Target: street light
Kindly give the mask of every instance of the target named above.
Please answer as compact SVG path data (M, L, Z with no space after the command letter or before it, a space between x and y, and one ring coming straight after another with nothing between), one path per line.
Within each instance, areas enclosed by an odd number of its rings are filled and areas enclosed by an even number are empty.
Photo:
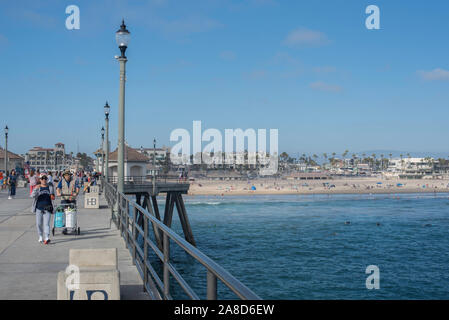
M101 151L102 165L102 175L104 172L104 157L105 153L104 148L105 150L104 141L105 130L103 126L101 130L102 142L101 147L102 153ZM99 171L98 169L97 172Z
M105 119L105 131L106 137L105 156L105 168L103 174L103 178L104 176L106 183L108 180L108 175L109 155L109 119L110 107L107 101L104 107Z
M130 41L130 32L126 29L126 25L124 24L124 20L123 18L121 27L120 28L116 33L116 41L121 51L121 58L126 58L125 53L126 50Z
M153 144L153 182L152 180L153 188L153 192L155 195L155 182L156 176L155 178L156 173L155 162L155 152L156 144L156 140L154 137Z
M4 160L5 168L5 175L7 175L8 165L8 135L9 129L7 125L4 130L5 134L5 156Z
M117 173L118 177L117 192L124 192L124 152L125 130L124 132L125 124L125 94L126 68L125 68L127 60L125 53L129 43L130 39L130 34L126 27L123 20L119 30L116 33L116 40L118 45L121 52L121 56L116 58L120 64L120 80L119 95L119 99L118 128L118 164Z

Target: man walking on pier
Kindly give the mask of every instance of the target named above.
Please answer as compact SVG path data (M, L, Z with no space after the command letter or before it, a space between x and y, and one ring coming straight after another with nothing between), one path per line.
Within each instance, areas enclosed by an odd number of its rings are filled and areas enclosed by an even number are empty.
M77 180L72 178L72 174L70 170L66 170L63 174L63 179L58 183L57 190L57 196L61 196L61 204L65 204L76 203L76 198L80 190ZM64 228L63 232L64 234L68 231Z

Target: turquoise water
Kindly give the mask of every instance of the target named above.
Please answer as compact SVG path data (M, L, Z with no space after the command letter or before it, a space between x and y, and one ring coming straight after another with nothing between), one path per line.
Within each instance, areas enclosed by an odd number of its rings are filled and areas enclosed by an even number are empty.
M243 283L264 299L449 299L449 194L403 194L398 195L330 195L229 196L223 197L207 196L185 197L186 207L198 248L221 265ZM206 273L204 268L172 244L172 262L177 269L202 297L205 293ZM380 290L367 290L365 283L368 276L365 272L368 265L377 265L380 271ZM227 299L235 297L223 285L219 285L219 298ZM183 232L175 211L172 227L179 233ZM173 286L174 298L184 298L178 287Z

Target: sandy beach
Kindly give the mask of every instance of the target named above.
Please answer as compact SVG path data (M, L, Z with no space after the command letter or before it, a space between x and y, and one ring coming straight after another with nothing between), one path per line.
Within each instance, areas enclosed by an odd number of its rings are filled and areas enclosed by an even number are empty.
M383 193L387 194L406 193L422 193L449 192L449 179L386 179L371 177L365 178L337 178L329 180L298 180L266 179L260 179L244 181L221 181L199 180L191 182L190 186L189 195L230 195L285 194L366 194Z

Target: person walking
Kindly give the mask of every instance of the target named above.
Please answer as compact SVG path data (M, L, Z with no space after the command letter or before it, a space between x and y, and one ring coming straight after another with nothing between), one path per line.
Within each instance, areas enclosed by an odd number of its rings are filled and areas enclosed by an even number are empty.
M52 172L50 171L49 171L47 176L48 178L48 184L52 186L53 186L54 181L53 180Z
M0 171L0 190L4 189L3 188L3 184L4 180L3 172L1 171Z
M40 183L39 178L40 177L36 175L34 169L32 169L31 168L29 181L30 185L30 195L31 195L34 188Z
M63 174L63 178L59 182L56 189L57 196L61 198L61 204L72 204L70 203L76 204L76 198L80 190L79 185L76 179L73 179L72 174L70 170L66 170ZM67 228L63 229L63 234L67 234Z
M31 197L34 198L32 208L32 212L36 214L36 225L39 237L39 242L46 244L46 245L50 243L50 227L51 215L53 212L53 206L52 201L55 199L54 188L47 183L48 179L45 174L41 174L40 179L40 184L35 187L32 192Z
M15 197L16 193L17 174L15 169L13 169L12 168L11 173L8 177L7 183L9 186L9 195L8 199L12 199Z

